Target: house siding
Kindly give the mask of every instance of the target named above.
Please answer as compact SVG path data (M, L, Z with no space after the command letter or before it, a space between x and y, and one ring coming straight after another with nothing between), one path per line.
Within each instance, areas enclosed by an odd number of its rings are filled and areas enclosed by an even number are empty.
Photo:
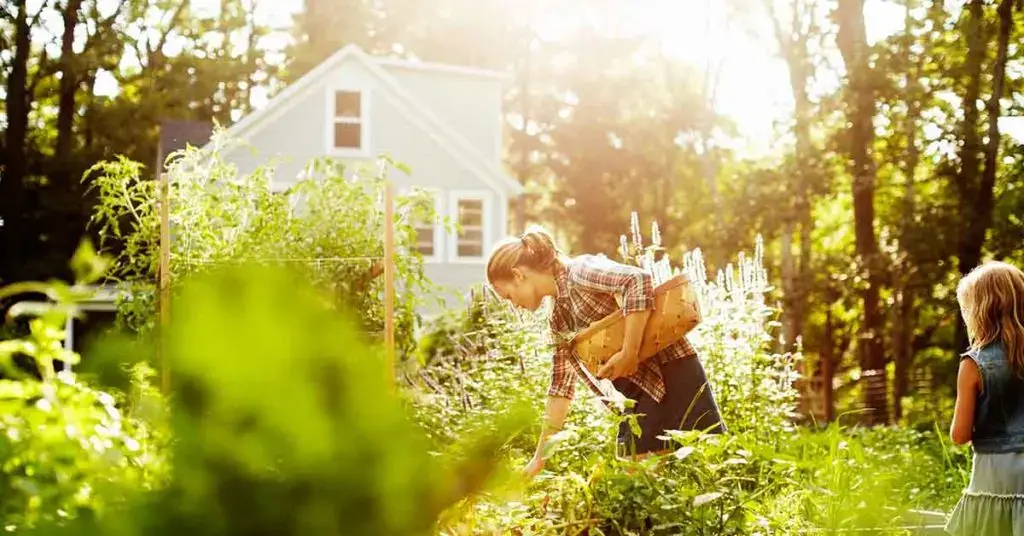
M354 88L369 92L368 107L369 153L373 155L385 153L411 169L409 175L393 170L390 175L398 192L414 186L439 190L441 216L452 215L450 191L488 191L492 199L488 215L489 236L484 248L486 254L495 242L505 236L507 229L507 195L504 190L493 187L457 161L431 133L412 120L404 104L390 97L372 72L355 59L348 59L323 80L296 96L248 133L241 134L252 148L240 147L225 153L225 159L236 164L242 174L252 173L258 166L272 164L276 167L272 178L274 189L284 189L296 182L298 176L311 160L325 156L327 147L326 134L330 111L327 104L328 91L335 88ZM441 81L426 81L406 77L398 78L401 84L421 84L404 88L432 108L430 112L468 140L490 138L490 144L496 147L499 134L496 88L493 99L473 94L474 86L460 86L462 75L447 75L455 80L448 90ZM463 296L472 285L485 281L483 262L447 263L449 240L443 240L442 259L427 264L426 275L433 282ZM493 148L489 151L480 151L488 158L498 159ZM483 81L482 92L490 85L498 87L497 81ZM460 92L466 92L467 99L454 98Z
M446 301L447 309L453 309L465 306L464 299L473 285L486 282L485 271L485 265L481 264L474 265L428 264L424 270L426 277L433 283L442 287L442 296ZM438 311L436 304L426 303L421 312L427 314Z
M501 159L502 111L503 84L501 80L462 74L388 66L386 70L409 92L429 107L432 112L461 135L481 154L489 158Z

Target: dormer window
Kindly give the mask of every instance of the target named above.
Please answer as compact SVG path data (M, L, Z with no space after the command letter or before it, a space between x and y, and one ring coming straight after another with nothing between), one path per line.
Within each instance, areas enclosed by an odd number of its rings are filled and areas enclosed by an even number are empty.
M327 132L329 153L336 154L363 154L367 148L367 96L364 91L356 89L333 89L328 96L328 109L330 117Z

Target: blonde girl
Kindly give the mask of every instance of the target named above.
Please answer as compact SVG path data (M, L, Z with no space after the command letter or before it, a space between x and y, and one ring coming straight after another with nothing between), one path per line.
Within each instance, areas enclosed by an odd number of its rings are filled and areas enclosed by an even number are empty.
M970 349L961 356L957 384L957 394L950 436L955 444L972 443L974 452L971 481L948 521L946 531L958 535L1024 535L1024 272L1004 262L988 262L975 269L960 281L957 291L957 297L970 339Z

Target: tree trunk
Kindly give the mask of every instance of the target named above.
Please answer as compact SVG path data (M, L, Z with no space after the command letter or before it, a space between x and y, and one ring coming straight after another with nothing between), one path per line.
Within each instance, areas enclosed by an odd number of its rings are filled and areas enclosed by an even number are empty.
M980 147L978 102L980 98L982 67L985 55L986 41L983 34L983 1L974 0L968 5L966 30L967 52L963 70L966 74L967 80L963 102L964 110L964 118L961 130L963 139L959 156L960 169L955 178L955 184L961 204L961 213L970 220L974 203L974 189L979 173L979 159ZM964 231L960 233L958 248L958 270L964 276L977 264L977 260L970 259L971 254L966 246L968 233ZM958 351L966 349L969 340L962 317L957 324L956 337L956 347Z
M781 240L782 252L782 264L783 302L782 321L785 345L784 351L795 350L797 340L802 336L809 292L806 275L811 263L811 235L812 229L810 189L812 148L810 127L812 107L808 92L808 87L813 71L809 58L808 44L814 23L805 28L805 23L813 18L813 9L810 4L802 0L791 0L789 23L785 24L782 16L777 12L774 0L762 0L771 21L780 54L787 64L792 95L794 100L794 133L796 140L795 154L796 168L793 194L796 199L796 206L791 217L785 222ZM798 242L799 262L793 259L793 246Z
M5 143L6 161L0 186L0 253L0 279L17 279L20 274L21 255L28 252L30 242L34 240L33 231L25 225L30 216L24 180L27 165L26 144L30 97L28 91L28 61L30 54L31 39L27 0L16 0L17 11L14 23L14 47L12 63L6 86L6 119L7 125Z
M980 263L981 255L987 231L991 225L994 200L994 188L998 164L997 160L1001 138L998 121L1001 111L1001 100L1004 93L1009 42L1013 25L1013 0L1002 0L998 6L999 28L997 47L997 54L994 67L992 91L986 103L987 119L987 141L984 147L984 163L980 182L973 198L974 204L967 213L972 214L965 237L961 259L961 273L965 273Z
M964 32L967 43L966 59L963 69L967 77L967 83L963 100L964 114L962 129L963 142L959 156L961 166L956 178L956 186L964 208L968 211L974 206L974 189L979 173L979 156L981 151L978 102L980 98L982 70L987 42L984 36L983 0L972 0L968 7L966 28ZM962 255L959 260L959 269L962 274L967 274L975 265L967 265ZM966 233L961 238L961 253L966 239Z
M914 359L913 343L917 317L915 303L916 295L914 291L916 276L913 266L904 271L902 262L897 268L894 293L896 302L893 312L893 350L894 362L893 415L896 422L903 418L902 399L909 394L909 381ZM906 64L904 78L905 84L907 113L905 125L905 134L907 142L903 173L905 181L900 241L903 253L911 238L910 231L914 221L916 208L915 190L916 172L920 158L920 150L917 144L918 123L922 104L921 86L919 81L924 55L919 55L916 62ZM903 52L908 61L911 55L911 44L913 40L913 21L911 13L911 1L905 3L905 31L906 45Z
M916 323L915 294L912 287L908 287L898 290L896 305L894 309L894 366L893 409L894 419L898 422L902 417L902 399L909 394L909 379L913 364L913 333Z
M55 157L56 167L54 176L57 195L62 197L75 191L77 184L73 184L71 159L74 139L74 120L76 116L76 95L80 80L76 68L77 58L74 49L75 31L78 23L82 0L68 0L63 13L63 28L61 44L61 56L59 64L61 74L58 97L57 134Z
M887 381L885 373L885 357L882 344L882 318L879 307L880 280L878 266L877 242L874 225L875 164L870 150L874 140L873 120L875 113L875 95L868 57L862 0L839 0L837 41L848 75L846 94L847 112L850 125L847 147L851 162L856 251L867 280L862 292L863 316L858 342L858 348L862 373L864 401L868 424L881 424L887 422Z
M782 291L782 311L783 337L781 351L786 352L794 350L797 336L794 320L795 307L795 284L796 278L792 244L795 233L793 224L787 221L784 225L780 239L780 259Z
M63 15L63 25L61 55L59 65L61 76L59 87L56 152L55 156L62 169L66 166L71 154L73 141L73 125L76 112L75 103L79 80L76 70L76 56L73 46L82 0L68 0Z
M67 0L62 10L61 56L57 63L60 79L58 87L57 134L53 163L50 174L51 184L40 192L42 196L41 204L47 208L52 216L41 222L41 230L53 238L48 248L57 255L71 255L85 225L85 211L83 207L80 182L74 179L76 165L73 156L75 141L74 127L77 114L76 99L80 84L79 57L74 48L75 34L78 24L83 0Z
M811 213L812 201L812 189L810 184L815 173L812 162L812 147L810 127L812 109L807 87L811 80L811 69L807 55L807 42L809 35L801 34L799 41L791 54L790 71L791 87L795 104L795 115L796 161L799 168L797 172L798 184L796 210L794 216L794 229L799 225L800 232L799 249L799 257L790 291L794 294L790 300L791 308L789 319L795 342L803 336L803 328L807 311L807 298L810 292L808 275L811 265L813 220ZM798 27L794 24L794 32L799 31Z
M826 307L823 343L820 355L821 383L825 422L832 422L835 416L833 384L835 356L833 354L836 348L834 322L830 305Z
M82 143L82 147L86 154L92 154L94 149L95 131L94 123L92 117L96 97L94 97L97 73L95 70L91 70L86 76L84 83L85 90L87 95L92 96L87 100L86 108L83 114L82 129L83 136Z
M798 40L792 48L788 59L791 87L794 100L795 120L794 131L796 142L796 158L799 168L797 175L799 182L796 219L800 226L800 258L796 273L794 308L792 312L794 331L798 337L802 337L805 320L808 312L807 299L810 293L809 281L812 258L812 234L813 230L812 205L812 182L816 181L817 172L812 161L813 146L811 136L812 107L808 87L812 83L813 69L809 55L808 43L811 37L810 29L805 30L801 27L803 18L810 18L814 14L806 10L807 6L794 2L793 10L801 12L802 17L792 17L792 29Z
M998 7L999 28L995 62L994 66L992 91L986 103L988 139L984 147L984 164L979 182L974 179L978 176L980 138L978 132L979 113L976 105L980 97L980 86L982 75L982 63L988 43L984 35L983 0L973 0L969 6L970 18L966 69L971 76L965 98L964 152L961 160L964 171L968 173L959 179L970 195L963 197L965 204L963 212L969 220L961 237L958 268L963 276L980 264L986 233L991 225L994 202L994 188L1000 139L998 120L1001 110L1001 99L1004 93L1009 40L1012 32L1014 0L1002 0ZM958 348L965 348L968 344L965 326L960 321L957 333Z
M708 54L703 73L703 88L701 117L701 129L702 171L708 186L714 212L714 228L713 239L720 239L724 237L724 211L718 181L719 165L715 158L717 151L717 146L713 138L713 131L715 119L715 107L720 80L721 60L718 65L712 65L712 55ZM713 10L710 8L718 0L707 0L705 6L705 35L711 36Z
M809 310L808 300L811 290L811 281L809 277L812 259L812 243L813 221L811 210L811 203L808 198L802 205L800 211L801 228L800 243L800 260L797 271L799 275L797 286L796 309L794 316L795 333L802 337Z

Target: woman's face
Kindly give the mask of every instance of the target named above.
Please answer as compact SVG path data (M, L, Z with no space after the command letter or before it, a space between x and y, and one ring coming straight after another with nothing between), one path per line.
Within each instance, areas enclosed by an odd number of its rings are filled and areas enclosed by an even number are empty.
M517 307L531 311L536 311L542 303L543 295L539 288L540 274L527 269L514 268L511 279L500 280L493 282L493 287L499 296L509 301Z

